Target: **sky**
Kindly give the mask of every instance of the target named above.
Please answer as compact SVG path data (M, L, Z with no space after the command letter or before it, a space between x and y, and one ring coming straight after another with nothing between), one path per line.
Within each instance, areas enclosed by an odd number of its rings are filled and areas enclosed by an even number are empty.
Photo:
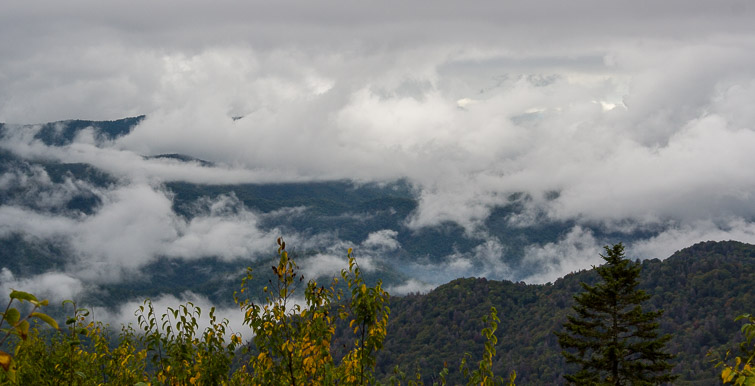
M478 1L214 1L9 1L0 8L0 123L32 124L69 119L109 120L145 114L146 118L127 136L104 144L84 135L69 147L52 149L30 140L29 134L17 133L4 146L25 157L90 163L126 180L113 191L99 192L107 205L101 213L86 219L37 217L7 203L0 207L0 233L18 229L77 240L82 256L106 253L97 249L125 224L149 220L122 240L123 245L141 245L139 265L155 254L224 253L231 257L266 248L271 235L256 229L259 214L212 212L228 203L210 203L204 217L184 223L170 211L170 194L160 188L162 182L226 183L350 179L362 182L381 182L404 178L417 187L419 207L406 224L414 230L454 221L474 235L494 207L516 191L531 194L530 210L510 222L527 226L542 212L554 221L574 221L576 225L558 241L528 247L525 260L548 267L526 281L545 282L595 263L601 244L586 226L595 224L618 231L661 229L654 235L627 248L635 256L663 258L698 241L735 239L755 243L755 46L755 5L746 0L592 1L537 0L524 2ZM213 170L140 157L178 152L221 165ZM493 238L480 244L477 257L495 262L506 247ZM395 235L384 229L364 241L363 248L395 247ZM507 268L491 263L484 273L505 278ZM80 291L84 283L55 276L71 291ZM451 259L440 269L464 269L465 259ZM410 279L399 291L433 288ZM91 272L92 278L109 281L114 272ZM231 232L239 224L248 231ZM132 208L148 202L137 214ZM0 185L15 178L4 175ZM78 189L75 180L66 189Z

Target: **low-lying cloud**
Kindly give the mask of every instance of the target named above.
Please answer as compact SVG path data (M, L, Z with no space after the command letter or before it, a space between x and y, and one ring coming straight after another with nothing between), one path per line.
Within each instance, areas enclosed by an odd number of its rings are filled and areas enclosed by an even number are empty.
M85 283L78 278L69 275L65 273L55 272L49 272L29 277L17 278L7 267L0 269L0 283L2 283L2 287L0 287L0 294L5 299L9 294L11 289L21 291L29 292L35 294L38 299L47 299L55 303L59 303L65 300L73 299L82 294L85 290Z
M159 187L136 183L117 187L103 194L103 204L95 214L73 217L41 213L19 206L0 206L0 236L6 236L18 233L42 239L57 240L67 245L73 252L74 261L69 263L71 271L79 277L95 282L119 282L124 272L133 271L161 257L175 257L185 259L193 259L210 256L217 257L227 261L255 256L260 252L267 252L280 232L276 229L262 230L258 224L258 215L244 208L232 214L224 213L223 207L239 203L223 195L215 202L212 211L186 219L173 212L171 194Z
M579 270L601 265L604 261L599 257L602 250L598 242L590 231L576 225L562 239L540 246L530 245L525 252L524 263L537 273L523 279L529 283L540 283L553 282L558 278Z
M223 307L217 307L207 298L192 292L186 292L177 296L166 294L147 300L151 303L156 320L161 321L161 316L170 314L168 309L178 310L181 305L185 305L190 313L199 311L200 315L196 318L198 326L197 334L201 335L210 325L209 313L214 306L215 323L227 320L228 323L224 340L229 343L230 334L239 334L244 341L251 339L253 335L250 328L244 325L244 313L237 306ZM123 302L114 310L98 307L92 308L90 314L91 318L114 327L125 326L129 325L138 330L138 316L141 315L148 319L148 306L143 299ZM144 312L140 311L140 306L144 306Z

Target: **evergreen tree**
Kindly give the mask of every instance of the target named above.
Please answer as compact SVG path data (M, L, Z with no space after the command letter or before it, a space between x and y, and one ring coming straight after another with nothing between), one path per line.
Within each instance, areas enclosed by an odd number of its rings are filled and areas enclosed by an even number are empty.
M673 366L667 361L674 357L663 350L671 335L659 336L657 319L663 311L644 312L640 304L651 296L637 288L641 267L624 257L624 246L620 243L611 247L605 246L606 255L600 255L607 263L594 268L603 281L593 286L581 282L584 292L575 296L574 316L568 316L568 321L563 326L565 331L556 333L567 362L579 364L580 368L576 373L565 375L567 381L574 384L637 385L659 384L671 382L677 377L669 372Z

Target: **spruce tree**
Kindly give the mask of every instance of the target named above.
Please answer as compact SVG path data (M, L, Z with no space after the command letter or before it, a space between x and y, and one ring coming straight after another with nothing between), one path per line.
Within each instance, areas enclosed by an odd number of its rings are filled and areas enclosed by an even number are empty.
M588 384L611 385L648 385L672 382L677 377L669 372L673 366L667 361L674 357L663 350L671 335L659 336L657 319L663 311L644 312L640 304L651 297L646 292L637 288L641 267L624 257L624 246L620 243L611 247L605 246L606 255L600 255L607 263L595 268L602 281L593 286L581 282L584 292L574 297L576 303L573 308L577 315L571 315L563 326L565 331L556 333L563 355L567 362L579 365L579 372L565 375L567 382L582 385Z

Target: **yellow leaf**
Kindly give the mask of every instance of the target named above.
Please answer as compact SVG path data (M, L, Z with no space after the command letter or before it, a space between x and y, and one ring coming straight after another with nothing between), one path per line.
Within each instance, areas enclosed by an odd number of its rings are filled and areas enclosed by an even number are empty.
M8 371L10 367L12 359L11 355L2 351L0 351L0 367L1 367L6 371Z
M361 291L363 294L367 292L366 291L367 289L365 284L362 284L361 289Z
M728 382L732 380L734 376L734 374L731 368L727 367L722 371L721 376L722 380L724 383Z

